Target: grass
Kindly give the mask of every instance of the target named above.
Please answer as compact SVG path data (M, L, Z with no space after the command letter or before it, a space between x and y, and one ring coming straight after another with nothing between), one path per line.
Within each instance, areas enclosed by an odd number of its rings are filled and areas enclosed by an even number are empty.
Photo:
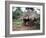
M20 25L24 22L20 19L13 19L13 24L17 27L22 26Z

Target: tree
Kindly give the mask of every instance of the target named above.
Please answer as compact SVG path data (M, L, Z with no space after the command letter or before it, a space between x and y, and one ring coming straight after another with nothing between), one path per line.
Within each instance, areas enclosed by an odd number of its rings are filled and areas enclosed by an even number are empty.
M15 7L17 8L13 13L13 19L17 19L21 16L23 12L22 12L20 7Z

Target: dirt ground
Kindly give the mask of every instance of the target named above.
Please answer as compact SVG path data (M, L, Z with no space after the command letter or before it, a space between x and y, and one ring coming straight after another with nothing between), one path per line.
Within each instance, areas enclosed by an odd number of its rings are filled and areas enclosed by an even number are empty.
M16 25L14 23L13 28L12 30L15 31L19 31L30 30L37 30L36 27L36 25L31 25L33 26L29 25L25 26L26 25L22 25L18 27L14 26Z

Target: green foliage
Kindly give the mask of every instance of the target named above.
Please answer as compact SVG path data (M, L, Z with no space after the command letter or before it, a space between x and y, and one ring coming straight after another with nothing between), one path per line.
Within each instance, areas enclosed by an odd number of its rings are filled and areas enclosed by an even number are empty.
M13 13L13 19L17 19L21 16L23 12L22 12L20 7L15 7L17 8Z
M36 25L36 29L40 29L40 17L38 17L36 23L33 25Z

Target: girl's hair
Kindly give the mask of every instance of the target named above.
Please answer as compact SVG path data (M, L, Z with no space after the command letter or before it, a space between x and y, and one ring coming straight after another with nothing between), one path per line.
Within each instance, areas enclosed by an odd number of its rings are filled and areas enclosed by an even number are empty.
M33 11L34 11L34 8L26 7L26 10L30 10L29 9Z

